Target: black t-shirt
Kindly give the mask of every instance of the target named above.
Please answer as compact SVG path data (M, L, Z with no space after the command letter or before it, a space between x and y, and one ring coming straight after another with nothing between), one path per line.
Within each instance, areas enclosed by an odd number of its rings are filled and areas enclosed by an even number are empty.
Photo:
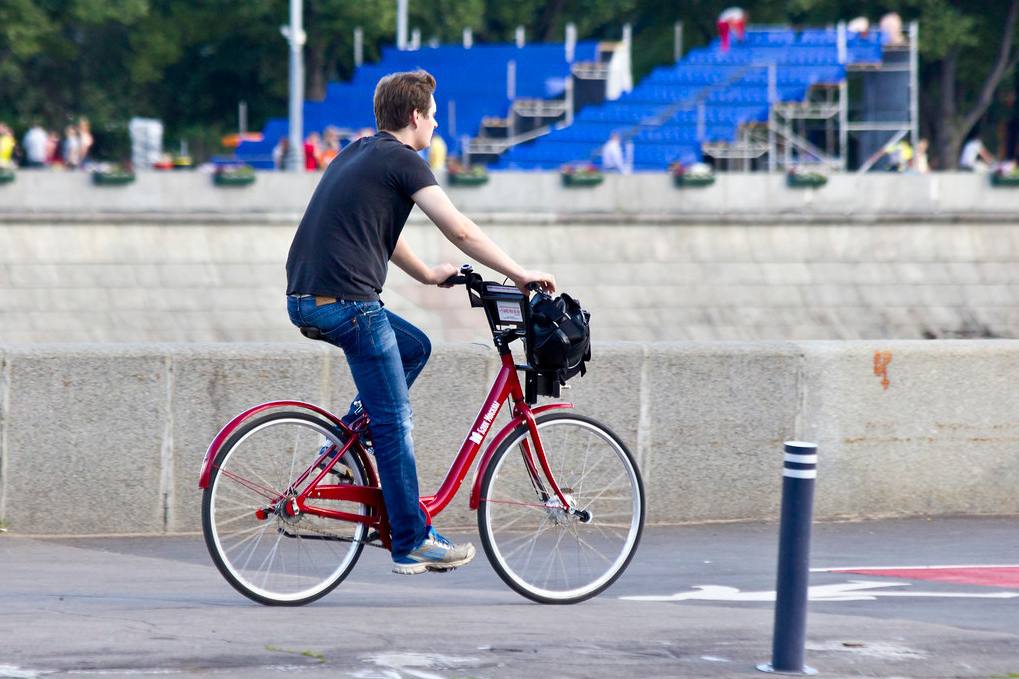
M401 232L414 205L411 196L419 189L438 184L428 165L414 150L385 131L357 140L344 149L327 167L311 199L291 245L287 262L287 294L309 294L365 301L378 300L386 278L388 263Z

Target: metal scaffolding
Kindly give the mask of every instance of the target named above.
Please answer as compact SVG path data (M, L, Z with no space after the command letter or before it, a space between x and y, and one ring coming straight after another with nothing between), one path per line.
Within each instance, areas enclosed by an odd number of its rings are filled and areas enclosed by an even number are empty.
M881 63L846 64L847 77L837 84L824 84L811 87L805 100L798 102L781 102L777 96L777 64L755 64L753 68L767 68L769 72L769 116L766 124L752 123L741 126L735 141L715 142L702 141L702 152L715 160L720 169L765 169L772 172L802 165L810 165L832 171L848 171L867 172L882 156L885 149L908 137L914 150L919 140L918 22L910 22L907 43L900 45L884 45ZM840 62L847 63L847 32L844 22L838 25L838 48ZM907 74L903 84L894 74ZM882 85L883 81L892 80L892 85Z

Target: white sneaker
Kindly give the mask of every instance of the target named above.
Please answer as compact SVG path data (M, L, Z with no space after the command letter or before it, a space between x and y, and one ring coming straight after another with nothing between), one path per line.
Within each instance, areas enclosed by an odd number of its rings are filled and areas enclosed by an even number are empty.
M430 527L428 536L420 545L406 556L394 559L393 573L408 575L425 573L427 571L448 571L467 564L474 558L476 551L471 543L455 545L439 534L434 528Z

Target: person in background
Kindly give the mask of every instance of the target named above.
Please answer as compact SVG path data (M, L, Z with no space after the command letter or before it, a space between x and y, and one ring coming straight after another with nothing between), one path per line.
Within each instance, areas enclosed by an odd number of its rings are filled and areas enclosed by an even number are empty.
M914 172L921 174L928 174L930 171L928 156L929 141L925 138L921 138L917 143L913 160L912 168Z
M907 140L904 138L895 143L887 145L882 152L889 157L890 165L888 171L905 172L911 168L914 155L914 150Z
M623 152L619 134L613 132L606 143L602 146L602 166L604 171L617 171L621 173L627 173L627 168L623 156Z
M78 131L80 147L79 158L79 164L83 166L88 161L90 151L94 143L94 139L91 133L90 122L87 117L80 117L78 124Z
M62 143L61 155L63 159L65 167L72 169L79 167L81 159L81 143L76 126L72 125L65 126L64 136Z
M48 158L48 137L46 132L37 122L32 125L23 138L22 145L25 155L25 167L30 168L41 168L45 166Z
M312 132L306 138L304 142L304 166L306 171L314 171L322 168L321 159L321 136L316 132Z
M987 150L978 136L973 136L967 142L963 148L959 161L959 169L963 171L974 172L978 171L985 172L996 162L996 158Z
M272 154L274 166L277 170L283 170L287 169L289 150L289 139L285 136L281 136L273 149Z
M430 145L428 148L427 159L428 164L433 173L438 175L445 171L448 150L445 142L439 134L433 134Z
M0 168L14 168L14 153L16 145L16 141L10 128L4 123L0 122Z
M870 20L863 16L858 16L850 21L847 25L847 30L850 34L854 34L864 38L868 36L870 28Z
M323 144L320 156L322 169L326 168L339 153L341 149L339 130L333 126L329 126L324 130Z
M748 19L747 12L739 7L728 7L718 17L716 24L720 39L720 45L723 52L729 52L731 37L733 34L738 40L742 41L745 36L745 31Z
M46 143L46 157L45 164L54 167L61 167L63 163L61 139L58 131L49 131Z
M883 40L883 44L890 46L902 46L906 44L906 40L903 34L903 27L902 20L899 14L895 12L889 12L880 19L879 25Z

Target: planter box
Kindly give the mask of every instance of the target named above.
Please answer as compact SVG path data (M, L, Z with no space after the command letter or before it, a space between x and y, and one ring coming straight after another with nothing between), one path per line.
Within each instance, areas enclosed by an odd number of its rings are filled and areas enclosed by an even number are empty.
M791 188L818 188L824 186L827 182L827 178L822 176L805 176L787 175L786 180L787 186Z
M486 184L489 180L488 175L453 174L448 175L450 185L463 186L477 186Z
M135 182L135 176L133 173L115 172L94 172L92 175L93 184L101 186L113 186L129 184Z
M1019 187L1019 175L1005 175L991 174L991 182L992 186L1003 187Z
M690 175L673 175L673 182L676 187L704 187L712 185L715 181L715 177L712 175L688 176Z
M14 182L16 178L16 173L12 170L3 169L5 170L0 170L0 185Z
M567 187L586 187L595 186L603 182L604 177L599 174L571 175L566 174L562 174L562 184Z
M234 187L247 186L253 184L256 179L256 174L240 174L236 175L226 174L213 174L213 182L215 186Z

